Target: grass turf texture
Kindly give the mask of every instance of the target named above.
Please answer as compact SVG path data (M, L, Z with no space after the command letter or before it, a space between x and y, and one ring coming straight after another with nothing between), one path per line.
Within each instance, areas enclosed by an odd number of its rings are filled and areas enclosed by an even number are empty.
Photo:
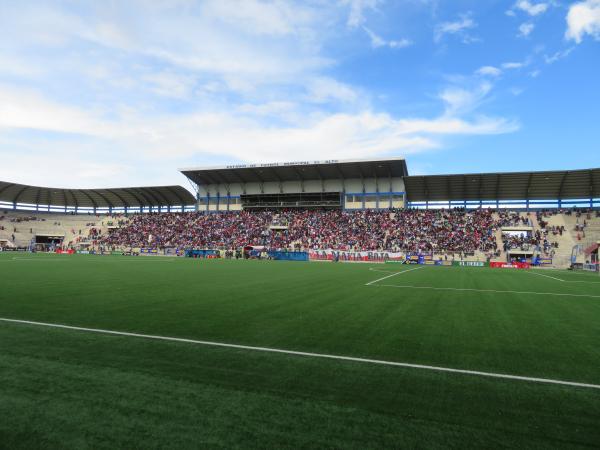
M59 447L63 448L246 447L430 448L467 447L572 448L597 446L600 438L600 390L570 387L341 361L105 335L0 322L0 448ZM26 255L0 254L0 317L214 341L600 384L600 297L600 276L559 271L538 271L561 281L523 271L476 268L427 267L364 286L369 282L407 268L393 265L267 262L85 256ZM527 294L418 289L393 286L406 286L577 294L591 297L548 296Z

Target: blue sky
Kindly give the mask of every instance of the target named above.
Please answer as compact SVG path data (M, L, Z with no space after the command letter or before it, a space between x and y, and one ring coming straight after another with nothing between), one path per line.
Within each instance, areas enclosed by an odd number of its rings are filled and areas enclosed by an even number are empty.
M58 187L97 187L186 183L176 168L231 163L406 156L410 174L422 174L588 168L600 166L600 0L569 1L563 0L474 1L460 0L310 0L299 2L284 0L230 0L27 1L0 0L0 176L2 180Z

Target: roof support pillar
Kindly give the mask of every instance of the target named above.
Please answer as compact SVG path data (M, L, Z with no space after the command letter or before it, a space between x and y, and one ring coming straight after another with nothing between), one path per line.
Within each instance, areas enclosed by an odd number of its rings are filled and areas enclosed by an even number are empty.
M333 165L340 178L342 181L342 189L345 196L346 191L346 187L345 178L343 173L339 167L339 165L337 164Z
M376 209L380 208L379 207L379 185L377 176L375 173L375 186L376 194L375 198L376 202Z
M565 183L565 181L569 173L569 171L565 171L561 179L561 180L558 193L558 198L561 199L563 198L563 190Z
M497 202L497 208L499 205L499 194L500 178L500 174L497 174L496 179L495 195Z
M364 210L366 206L365 197L366 189L363 175L361 172L361 177L362 195L362 207Z
M593 178L593 171L591 170L589 170L589 180L590 188L589 186L590 204L590 208L593 208L594 187Z

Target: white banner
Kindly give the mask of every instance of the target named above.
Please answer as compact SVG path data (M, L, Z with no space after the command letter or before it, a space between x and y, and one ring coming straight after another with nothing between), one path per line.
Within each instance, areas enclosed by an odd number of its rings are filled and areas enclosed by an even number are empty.
M328 249L324 250L309 250L309 260L322 261L333 260L337 254L339 261L379 262L392 261L400 261L405 259L405 255L402 253L388 252L362 251L358 252Z

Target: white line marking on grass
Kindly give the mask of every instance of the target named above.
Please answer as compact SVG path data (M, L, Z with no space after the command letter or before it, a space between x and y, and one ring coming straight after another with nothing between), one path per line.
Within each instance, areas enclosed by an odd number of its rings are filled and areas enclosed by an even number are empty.
M548 278L563 282L565 282L565 280L561 279L551 276L535 272L536 271L526 271L526 273L532 274Z
M275 353L290 355L373 364L453 373L503 379L542 383L587 388L600 389L600 385L552 379L514 375L480 371L407 363L373 359L298 351L273 348L215 342L173 337L161 336L83 327L5 318L0 318L1 322L13 323L69 330L147 339L176 342L208 346Z
M595 284L599 284L600 282L600 281L596 281L578 280L565 280L557 278L542 274L534 272L528 272L526 273L531 273L537 275L555 279L556 280L567 283L582 283Z
M373 268L369 268L370 271L384 273L396 273L395 271L385 270L381 270Z
M103 258L99 256L93 261L100 261L112 263L117 262L140 261L155 261L172 262L180 257L161 256L153 257L124 257L121 259L117 259ZM9 260L1 260L0 262L27 261L72 261L74 260L69 258L69 255L53 257L55 256L28 257L13 257ZM78 263L83 260L77 259ZM91 258L86 261L92 261Z
M467 291L489 293L500 293L523 294L557 296L581 297L596 298L600 298L600 295L577 294L563 293L536 292L532 291L522 291L500 290L485 289L463 288L438 287L424 286L397 285L379 284L374 287L389 287L396 288L419 289L439 290L446 291Z
M32 257L14 257L13 256L12 261L62 261L67 261L66 257L38 257L40 258Z
M100 261L112 263L117 262L140 261L154 261L171 262L175 261L179 257L161 256L153 256L151 257L147 256L131 257L127 256L123 256L122 259L116 256L115 259L110 258L106 258L102 256L98 256L94 261ZM90 262L93 259L89 259Z
M365 284L367 286L371 285L375 283L397 275L409 272L416 270L422 269L424 267L418 267L416 268L415 268L398 272L395 272L390 275L377 279Z

